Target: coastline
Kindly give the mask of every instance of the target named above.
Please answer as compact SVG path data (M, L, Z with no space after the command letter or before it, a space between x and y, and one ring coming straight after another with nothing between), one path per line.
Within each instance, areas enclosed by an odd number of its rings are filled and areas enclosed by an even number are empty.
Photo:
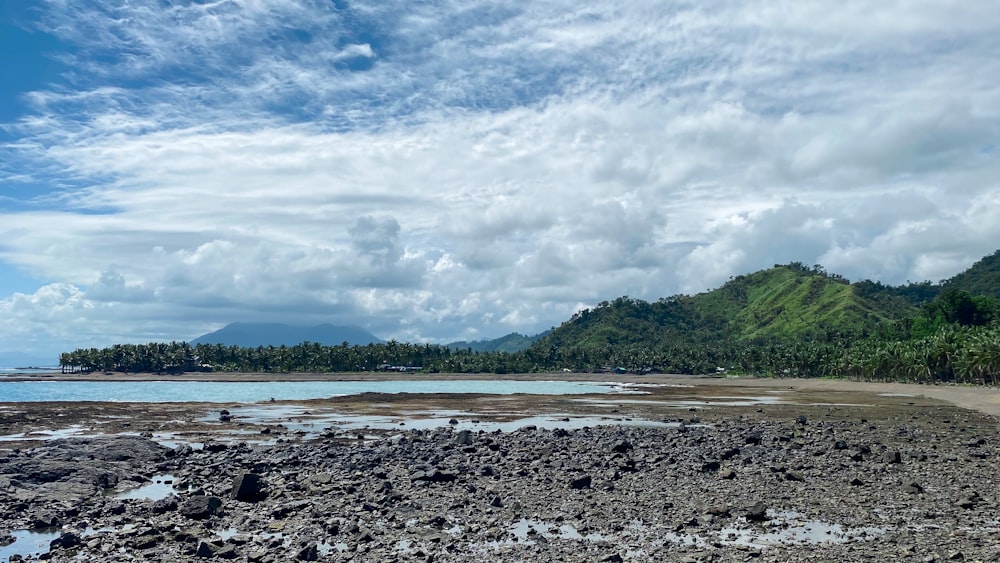
M173 375L146 373L116 373L64 374L54 372L41 374L18 374L0 375L0 381L124 381L133 382L156 381L205 382L296 382L461 380L478 381L508 380L523 381L531 380L664 385L687 385L709 389L731 388L743 393L756 388L767 390L782 389L808 393L849 392L921 396L1000 418L1000 388L949 384L927 384L862 382L843 379L732 377L677 375L666 374L644 375L552 372L529 374L446 374L406 374L379 372L324 373L248 373L234 372L188 373Z

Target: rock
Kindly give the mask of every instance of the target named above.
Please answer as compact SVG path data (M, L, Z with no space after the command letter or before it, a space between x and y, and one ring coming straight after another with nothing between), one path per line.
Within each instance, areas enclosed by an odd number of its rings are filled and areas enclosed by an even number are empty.
M216 553L219 549L219 547L211 543L204 541L200 541L196 550L195 555L201 558L209 558L214 557Z
M191 497L185 500L179 505L178 509L181 514L189 519L202 520L221 513L223 502L219 497L201 495Z
M713 472L718 471L721 467L721 462L714 460L710 460L703 463L701 467L701 472Z
M615 443L611 448L611 452L616 453L625 453L633 449L632 444L625 440L620 440Z
M65 549L74 547L81 544L81 538L73 532L64 532L57 538L50 542L50 549Z
M245 472L241 472L234 478L231 490L231 498L243 502L258 502L266 498L267 494L266 486L262 476L255 473Z
M623 558L620 554L616 553L604 557L600 561L604 562L615 563L621 563L625 560Z
M438 483L448 482L452 482L456 480L458 476L454 471L436 469L429 471L419 471L411 475L411 481L422 481Z
M578 490L588 488L590 488L592 484L592 477L589 475L584 475L584 476L574 479L570 481L570 488Z
M784 474L786 480L790 481L801 482L805 480L804 476L800 473L795 471L788 471Z
M296 559L300 561L319 561L319 551L317 543L310 543L302 548L296 555Z
M918 494L923 492L924 488L918 482L912 481L905 484L903 488L905 492L912 494Z
M730 468L722 470L719 474L720 478L729 480L730 479L734 479L737 475L735 471Z
M958 502L959 506L964 509L972 509L976 507L982 500L982 499L977 492L973 492L968 496Z
M463 446L473 445L472 431L468 430L462 430L457 433L454 441L456 445Z
M901 452L897 451L891 451L885 453L883 458L885 463L892 464L898 464L902 462L902 457Z
M760 522L768 520L770 518L767 514L767 507L763 502L759 501L746 510L745 516L748 521L755 522Z
M151 512L154 514L162 514L169 512L176 511L178 508L178 499L176 495L170 495L170 496L154 501L151 507Z

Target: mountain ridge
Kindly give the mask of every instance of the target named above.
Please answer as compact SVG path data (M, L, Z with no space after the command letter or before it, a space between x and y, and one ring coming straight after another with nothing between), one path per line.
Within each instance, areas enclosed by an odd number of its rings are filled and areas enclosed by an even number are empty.
M327 323L314 326L299 326L280 323L258 323L236 322L227 325L221 329L200 336L190 341L191 345L204 344L222 344L228 346L253 347L264 346L293 346L307 341L330 346L340 345L345 342L351 345L364 345L383 342L383 340L357 325L338 326Z

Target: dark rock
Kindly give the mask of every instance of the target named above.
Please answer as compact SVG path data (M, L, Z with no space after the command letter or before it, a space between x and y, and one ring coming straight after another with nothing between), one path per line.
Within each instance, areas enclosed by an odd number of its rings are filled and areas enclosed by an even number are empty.
M891 464L898 464L902 462L902 457L901 452L897 451L892 451L884 453L884 462Z
M72 532L64 532L57 538L50 542L50 549L65 549L77 546L81 544L81 537Z
M435 469L430 471L418 471L411 476L411 481L422 481L438 483L448 482L452 482L456 480L458 476L454 471Z
M746 510L745 516L748 521L755 522L760 522L768 520L770 518L767 514L767 506L763 502L759 501Z
M153 502L151 509L152 514L162 514L169 512L176 511L178 508L178 499L176 495L171 495Z
M976 507L982 500L982 499L977 492L973 492L968 496L958 502L959 506L964 509L971 509Z
M319 551L317 543L310 543L301 549L296 555L296 559L300 561L319 561Z
M914 481L915 482L910 482L905 484L903 488L905 492L912 494L918 494L923 492L924 488L919 483Z
M592 484L592 477L589 475L584 475L584 476L571 480L570 484L570 488L578 490L588 488L590 488Z
M178 508L180 513L187 518L198 520L205 519L220 513L223 505L222 501L219 497L201 495L191 497L183 501Z
M469 430L462 430L457 433L455 439L455 444L462 446L468 446L473 444L472 432Z
M50 512L42 512L34 514L31 518L31 529L36 530L42 530L56 528L62 525L62 523L56 515Z
M612 453L625 453L633 449L632 444L625 440L620 440L613 445L611 449Z
M721 462L714 460L710 460L703 463L701 467L701 472L711 472L718 471L721 467Z
M195 554L197 557L204 558L209 558L214 557L216 553L219 549L219 547L211 543L204 541L200 541Z
M234 478L231 493L231 498L243 502L258 502L266 498L267 494L266 484L261 476L257 474L248 472L241 472Z
M795 471L787 471L785 474L785 479L789 481L801 482L805 480L804 476L800 473Z

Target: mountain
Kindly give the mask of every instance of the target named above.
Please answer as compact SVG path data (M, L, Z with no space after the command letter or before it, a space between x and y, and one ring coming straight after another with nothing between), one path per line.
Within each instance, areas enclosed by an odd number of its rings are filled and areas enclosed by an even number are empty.
M524 335L514 332L492 340L462 341L452 342L445 346L453 350L463 350L470 349L475 352L508 352L512 353L524 350L528 348L535 342L544 336L548 334L549 330L533 336Z
M724 340L827 338L831 335L862 335L875 330L883 322L912 317L917 314L917 307L902 296L850 283L841 276L830 274L817 267L809 268L800 263L792 263L732 278L720 288L692 296L676 296L652 302L622 297L579 312L533 346L533 350L590 351L594 354L623 347L689 346Z
M972 295L981 295L1000 299L1000 249L991 255L984 257L968 269L942 283L944 288L965 291Z
M892 294L869 296L858 286L851 284L842 276L827 273L820 267L809 268L800 263L792 263L733 278L719 289L692 297L696 307L706 315L720 316L725 319L729 334L738 338L789 337L833 332L854 333L871 331L881 322L913 316L917 309L903 297Z
M276 323L231 323L220 330L200 336L190 342L193 344L223 344L227 346L253 347L264 346L292 346L306 341L333 346L346 342L352 345L364 345L383 341L359 326L335 326L327 323L312 327L294 326Z

